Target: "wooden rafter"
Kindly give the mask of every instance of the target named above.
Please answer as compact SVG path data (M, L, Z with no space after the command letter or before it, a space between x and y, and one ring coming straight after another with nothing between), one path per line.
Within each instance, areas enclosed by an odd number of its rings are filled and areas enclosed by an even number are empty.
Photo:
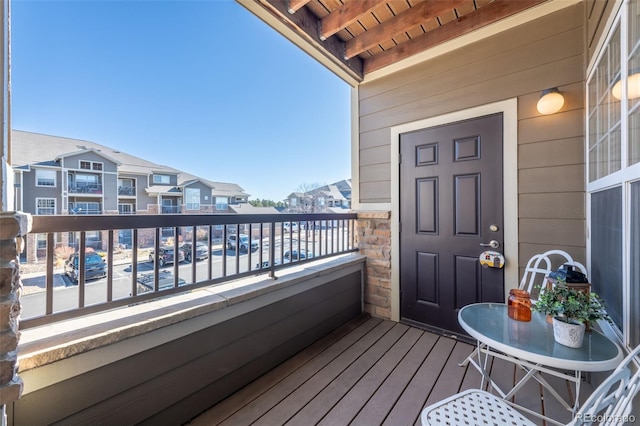
M362 80L362 71L363 63L362 59L358 57L347 60L343 59L344 43L336 37L332 37L326 40L321 40L319 34L319 18L313 14L308 7L300 7L298 11L292 14L288 11L294 0L247 0L259 4L270 14L287 27L303 38L326 59L336 64L358 81Z
M306 5L311 0L288 0L288 11L291 15L297 11Z
M432 19L445 12L453 9L467 0L441 0L439 1L425 1L370 29L358 36L346 42L345 49L345 59L351 58L363 52L412 28L422 24Z
M363 15L368 13L382 3L384 3L388 0L351 0L335 10L321 20L320 31L320 38L324 40L355 22Z
M473 12L462 16L457 19L386 51L367 59L364 64L364 74L368 73L379 69L415 54L460 36L544 2L545 0L497 0Z

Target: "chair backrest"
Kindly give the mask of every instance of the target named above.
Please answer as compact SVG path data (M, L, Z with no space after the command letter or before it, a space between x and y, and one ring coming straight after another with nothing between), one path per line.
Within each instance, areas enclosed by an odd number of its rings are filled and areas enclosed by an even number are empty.
M575 261L570 254L562 250L557 250L553 249L555 250L550 250L543 253L540 255L548 258L551 264L551 256L556 256L560 257L561 263L558 267L562 265L567 263L576 267L586 276L587 275L587 271L585 266L579 262Z
M543 287L545 283L545 278L551 271L551 263L549 258L542 254L537 254L530 258L527 264L519 285L519 289L528 291L532 298L532 300L536 300L537 291L536 286L540 286Z
M580 270L583 274L587 275L587 271L585 266L579 262L575 261L569 253L561 250L554 249L532 256L528 262L519 285L519 289L528 291L533 301L537 300L539 295L538 286L543 290L547 282L546 277L553 269L553 264L552 260L561 260L556 268L564 264L569 264Z
M607 378L601 385L597 387L577 413L569 426L575 426L585 424L616 425L628 424L632 420L631 415L633 397L640 391L640 361L636 358L640 352L640 345L638 345Z

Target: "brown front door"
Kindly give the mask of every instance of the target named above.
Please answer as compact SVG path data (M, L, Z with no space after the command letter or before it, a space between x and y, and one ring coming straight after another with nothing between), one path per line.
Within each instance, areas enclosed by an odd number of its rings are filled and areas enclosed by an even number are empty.
M479 265L479 255L487 249L502 252L504 243L503 226L503 169L502 158L503 136L503 114L497 114L406 133L400 135L400 251L401 317L403 321L458 334L463 332L457 321L457 311L467 304L483 301L503 302L504 298L504 278L502 269L484 268ZM501 245L495 249L480 245L496 240Z

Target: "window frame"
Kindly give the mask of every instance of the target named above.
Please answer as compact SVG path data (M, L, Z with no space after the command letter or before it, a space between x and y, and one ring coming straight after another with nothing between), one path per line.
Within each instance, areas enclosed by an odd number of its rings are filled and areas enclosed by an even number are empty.
M587 243L587 261L590 271L593 271L592 247L593 229L598 219L592 217L592 196L606 190L620 188L622 195L622 226L622 259L619 260L622 271L621 291L623 296L620 308L622 312L621 328L614 324L609 330L629 348L640 343L631 340L639 338L630 331L640 322L640 313L632 313L630 295L640 293L640 289L633 289L631 278L631 246L632 240L629 235L631 228L632 183L640 181L640 163L629 164L630 139L637 136L637 132L632 137L630 127L631 113L640 111L640 97L633 100L627 100L627 88L623 87L621 101L617 102L618 111L613 114L619 117L620 138L619 143L620 169L591 180L594 164L590 161L589 150L593 145L593 139L599 140L602 136L598 129L592 129L592 124L598 121L589 120L599 104L592 105L591 89L602 61L608 60L607 54L615 34L619 29L619 69L614 71L620 80L625 81L633 68L629 62L640 62L640 20L636 24L634 36L639 39L632 42L636 48L633 52L629 48L629 39L632 30L630 22L632 15L632 6L637 13L640 9L640 0L624 0L617 11L612 11L612 18L603 35L603 39L591 61L587 69L585 84L586 101L585 108L585 159Z
M56 215L57 209L57 202L56 198L46 197L36 197L35 208L35 214L38 215ZM39 205L41 201L46 201L53 202L53 207L48 206L46 207L42 207ZM40 212L40 209L51 209L54 211L53 212L49 214L49 213L44 214Z
M215 199L215 206L216 210L228 210L229 202L229 197L220 197L216 196ZM223 203L219 202L222 200L227 200Z
M200 188L190 188L186 187L184 191L184 195L185 209L192 211L200 211L200 204L201 193ZM197 201L191 201L191 199L197 199Z
M57 172L56 170L48 169L36 169L35 172L36 172L35 177L35 186L37 187L56 188L57 186ZM52 179L53 183L52 185L45 184L41 184L40 181L41 176L38 176L45 173L50 174L54 174Z
M171 176L166 174L153 174L152 180L153 184L155 184L170 185L171 181ZM165 183L164 179L165 180L167 181Z

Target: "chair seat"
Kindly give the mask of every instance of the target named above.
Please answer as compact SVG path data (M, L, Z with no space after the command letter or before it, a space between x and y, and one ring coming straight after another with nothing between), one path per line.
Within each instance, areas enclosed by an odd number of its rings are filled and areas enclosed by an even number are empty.
M423 426L430 425L463 425L467 426L476 425L510 425L519 426L535 424L503 400L485 391L474 389L470 389L424 408L421 414L421 421Z

